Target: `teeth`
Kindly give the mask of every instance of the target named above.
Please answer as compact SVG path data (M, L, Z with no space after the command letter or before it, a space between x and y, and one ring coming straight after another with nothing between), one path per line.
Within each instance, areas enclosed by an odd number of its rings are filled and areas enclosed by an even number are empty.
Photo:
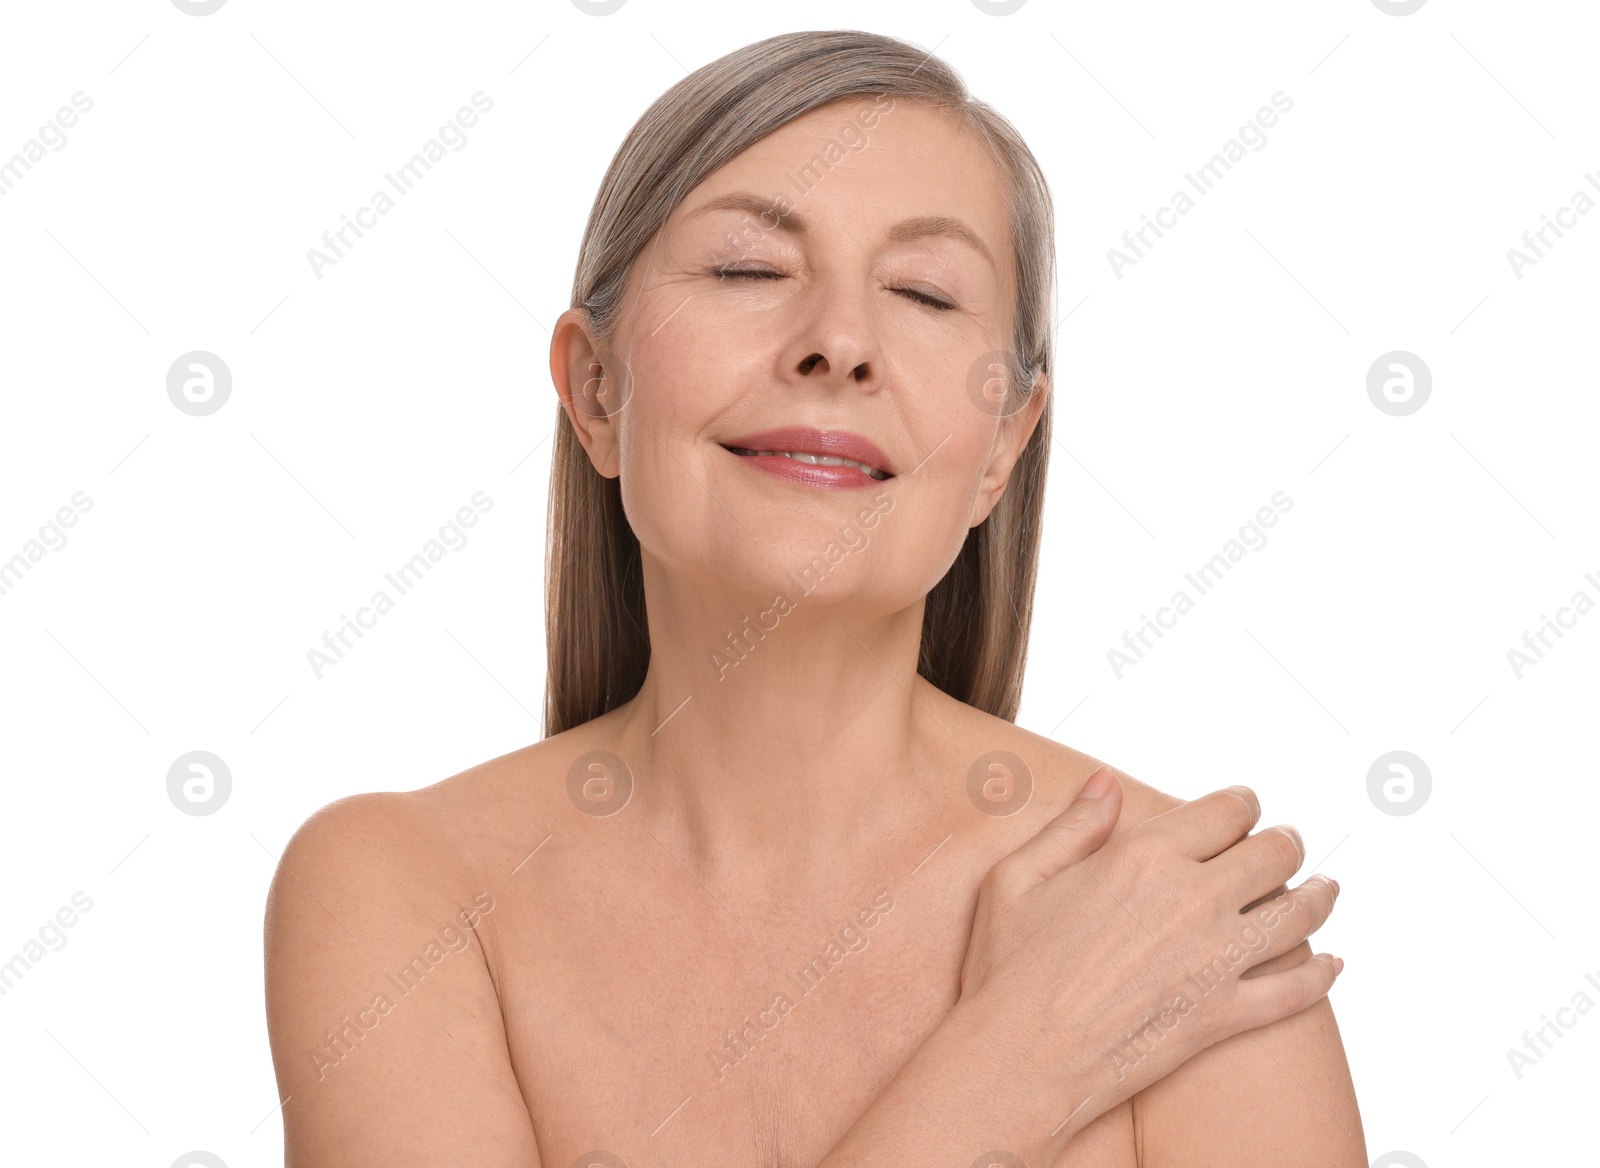
M751 456L780 455L798 461L814 465L833 466L850 466L859 469L874 479L882 480L889 477L887 473L857 461L837 456L823 456L800 452L778 451L745 451L741 448L734 448Z

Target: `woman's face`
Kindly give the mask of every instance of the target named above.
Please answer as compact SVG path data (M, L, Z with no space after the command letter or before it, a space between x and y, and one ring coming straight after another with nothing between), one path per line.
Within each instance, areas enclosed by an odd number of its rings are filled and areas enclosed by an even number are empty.
M697 589L734 589L765 600L825 573L828 583L807 601L852 601L876 611L896 611L927 595L957 555L967 532L992 510L1040 412L1042 388L1020 408L993 404L995 362L1009 346L1014 293L1007 201L998 165L977 138L937 111L887 97L837 102L793 121L725 164L685 198L631 268L620 318L609 345L596 345L582 312L564 313L552 343L552 370L589 456L603 475L620 477L625 510L645 554ZM793 429L859 436L875 446L888 479L733 452L768 431ZM760 448L791 450L809 443L791 435Z

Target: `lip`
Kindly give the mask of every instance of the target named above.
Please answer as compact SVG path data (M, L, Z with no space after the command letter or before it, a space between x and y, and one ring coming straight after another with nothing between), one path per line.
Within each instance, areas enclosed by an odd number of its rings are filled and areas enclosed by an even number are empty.
M721 443L725 447L772 451L781 451L847 458L885 472L892 478L895 474L887 455L874 443L860 435L841 431L825 431L812 428L790 427L751 434ZM847 472L865 482L883 482L849 467L824 467L784 460L791 466L803 467L811 471Z

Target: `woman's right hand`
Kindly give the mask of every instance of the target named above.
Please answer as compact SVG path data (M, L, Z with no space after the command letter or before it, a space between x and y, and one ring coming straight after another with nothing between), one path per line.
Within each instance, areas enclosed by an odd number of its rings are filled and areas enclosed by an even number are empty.
M1052 1163L1081 1127L1217 1042L1297 1013L1326 996L1338 969L1325 953L1282 971L1244 978L1245 971L1296 946L1324 923L1332 909L1338 885L1320 874L1273 898L1304 861L1303 845L1292 827L1271 827L1251 836L1261 810L1253 792L1239 785L1187 802L1108 839L1121 810L1122 791L1111 768L1103 766L1092 775L1079 798L1028 842L994 865L981 884L956 1008L978 1017L1009 1077L1008 1092L1028 1095L1023 1112L1038 1118L1040 1129L1017 1150L1030 1163Z

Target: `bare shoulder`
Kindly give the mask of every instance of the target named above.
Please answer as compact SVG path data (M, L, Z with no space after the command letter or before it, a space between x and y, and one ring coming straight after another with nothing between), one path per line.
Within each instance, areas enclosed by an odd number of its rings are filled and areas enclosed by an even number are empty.
M1363 1130L1344 1049L1329 999L1325 997L1300 1013L1220 1042L1197 1055L1101 1119L1128 1128L1142 1168L1265 1168L1281 1164L1289 1148L1296 1163L1321 1168L1361 1168L1366 1162ZM1079 750L981 714L972 723L981 741L1015 753L1030 770L1041 805L1034 813L1043 821L1066 807L1100 766L1109 765L1123 788L1123 809L1113 836L1188 802ZM1311 957L1311 943L1305 941L1249 971L1253 977L1296 966Z
M495 786L481 778L409 792L371 792L337 800L310 814L286 844L269 889L264 922L266 1006L269 1038L283 1106L285 1163L293 1168L332 1164L377 1166L424 1155L447 1162L469 1140L478 1152L475 1162L491 1165L538 1165L532 1123L512 1069L502 1016L481 935L502 888L476 882L466 868L460 834L472 817L465 809Z
M1137 1163L1146 1168L1260 1168L1281 1164L1289 1148L1296 1163L1324 1168L1359 1168L1366 1163L1364 1137L1347 1061L1329 1000L1325 997L1300 1013L1220 1042L1200 1053L1096 1122L1114 1125L1117 1135L1106 1146L1137 1148ZM1027 767L1039 805L1029 811L1034 823L1043 823L1068 805L1098 768L1110 765L1123 789L1123 807L1114 836L1188 801L1074 748L980 713L965 724L972 735L966 747L1009 750ZM1249 971L1253 977L1300 965L1311 956L1311 945L1305 941ZM1099 1162L1089 1128L1075 1141L1069 1156L1084 1142L1086 1162Z
M444 885L477 889L504 880L521 860L573 810L567 794L569 772L576 768L589 771L588 762L603 756L604 735L592 722L476 764L425 787L408 792L358 796L348 810L335 803L312 818L331 815L382 822L389 827L391 844L404 850L408 862L421 863Z
M968 752L999 749L1016 755L1027 771L1043 816L1052 816L1069 805L1095 771L1109 764L1123 790L1123 809L1113 834L1120 833L1148 819L1182 805L1186 800L1173 796L1115 766L1068 745L966 706L961 730Z

